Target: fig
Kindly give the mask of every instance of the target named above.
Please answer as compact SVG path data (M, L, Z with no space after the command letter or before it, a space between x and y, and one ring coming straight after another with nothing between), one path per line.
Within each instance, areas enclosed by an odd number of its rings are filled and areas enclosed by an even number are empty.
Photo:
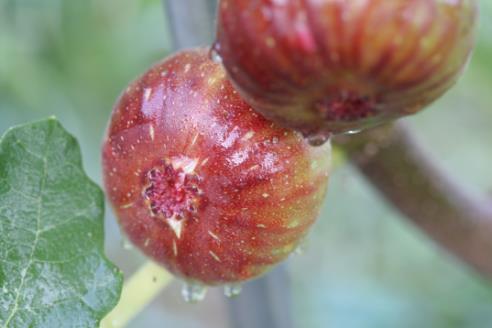
M259 115L241 98L230 83L222 66L210 59L208 49L193 49L181 52L159 62L129 86L120 97L113 110L102 149L104 183L106 191L123 231L131 242L146 255L192 285L184 292L199 295L195 285L211 285L234 284L259 276L287 257L296 247L318 216L325 195L330 169L330 145L312 148L299 132L283 128Z
M330 135L354 132L418 112L445 93L456 81L468 60L473 47L474 29L477 8L475 0L220 0L217 35L214 51L222 61L234 85L249 105L267 118L285 127L294 128L318 144L328 139Z

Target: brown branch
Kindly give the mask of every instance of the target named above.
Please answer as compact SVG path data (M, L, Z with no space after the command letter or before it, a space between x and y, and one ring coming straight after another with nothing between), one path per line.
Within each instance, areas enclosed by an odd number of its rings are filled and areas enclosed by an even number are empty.
M453 177L437 166L432 158L415 139L409 128L401 122L392 126L384 126L356 135L340 137L335 141L345 149L352 162L360 171L380 192L389 202L425 233L461 260L474 268L485 277L492 278L492 203L491 199L466 188Z
M214 37L214 28L213 23L215 20L215 15L217 0L163 0L163 4L166 11L173 40L173 45L175 50L179 50L192 47L203 46L210 44Z

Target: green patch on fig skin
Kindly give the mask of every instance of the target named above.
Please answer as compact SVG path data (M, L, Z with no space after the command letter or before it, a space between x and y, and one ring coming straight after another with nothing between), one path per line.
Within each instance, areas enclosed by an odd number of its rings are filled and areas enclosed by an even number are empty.
M300 221L298 220L294 220L290 222L287 226L287 227L293 229L291 228L295 228L299 226L300 225Z
M197 49L179 53L157 64L129 87L116 104L103 147L103 165L106 190L122 228L132 242L144 253L184 280L209 285L231 284L254 278L269 270L287 256L287 250L293 250L317 217L325 194L330 168L330 144L311 148L300 134L280 127L259 115L241 99L228 80L222 66L209 58L208 49ZM192 174L199 178L198 187L200 194L195 213L178 221L171 213L156 215L149 208L149 198L167 194L165 190L143 196L149 185L145 175L160 162L175 158L187 158L195 163ZM299 221L295 226L289 226L292 221Z

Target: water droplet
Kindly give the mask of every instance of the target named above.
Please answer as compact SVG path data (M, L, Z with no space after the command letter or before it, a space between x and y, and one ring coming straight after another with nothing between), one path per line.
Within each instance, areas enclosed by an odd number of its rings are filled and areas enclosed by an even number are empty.
M352 135L360 133L362 130L358 129L360 130L354 130L356 129L348 131L344 134L351 135Z
M298 245L295 249L293 253L296 255L303 255L305 251L305 247L302 245Z
M308 143L312 146L320 146L330 140L331 135L330 133L322 132L321 133L310 135L307 136L307 139Z
M129 241L125 238L124 237L121 241L122 246L124 250L128 250L129 251L134 249L134 245Z
M196 283L189 282L185 282L182 288L182 296L184 300L188 303L196 303L204 300L204 299L206 295L207 287L203 285Z
M301 240L298 244L296 248L294 249L293 254L298 255L302 255L306 252L307 246L308 243L306 238L305 237L301 239Z
M225 285L224 288L224 295L229 298L232 298L237 296L241 293L242 289L242 285L238 284L233 284L231 285Z
M209 57L213 62L218 63L222 63L222 58L220 55L220 44L217 42L215 42L210 49L209 53Z

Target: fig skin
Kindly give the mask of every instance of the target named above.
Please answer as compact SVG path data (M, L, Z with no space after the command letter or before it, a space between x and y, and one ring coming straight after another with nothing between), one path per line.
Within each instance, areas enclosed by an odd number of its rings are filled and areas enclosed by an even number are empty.
M296 129L308 137L325 139L330 135L360 130L418 112L446 92L456 81L468 61L473 47L474 29L477 8L475 0L228 0L220 0L217 39L214 47L224 64L233 84L247 102L266 117L283 126Z
M158 63L128 87L115 105L102 149L104 185L121 227L132 243L148 256L165 267L174 274L189 282L213 285L239 282L257 277L288 256L294 249L318 216L326 190L330 167L330 144L320 147L311 147L299 133L282 128L262 117L241 99L228 80L224 68L209 58L209 49L195 49L179 53Z

